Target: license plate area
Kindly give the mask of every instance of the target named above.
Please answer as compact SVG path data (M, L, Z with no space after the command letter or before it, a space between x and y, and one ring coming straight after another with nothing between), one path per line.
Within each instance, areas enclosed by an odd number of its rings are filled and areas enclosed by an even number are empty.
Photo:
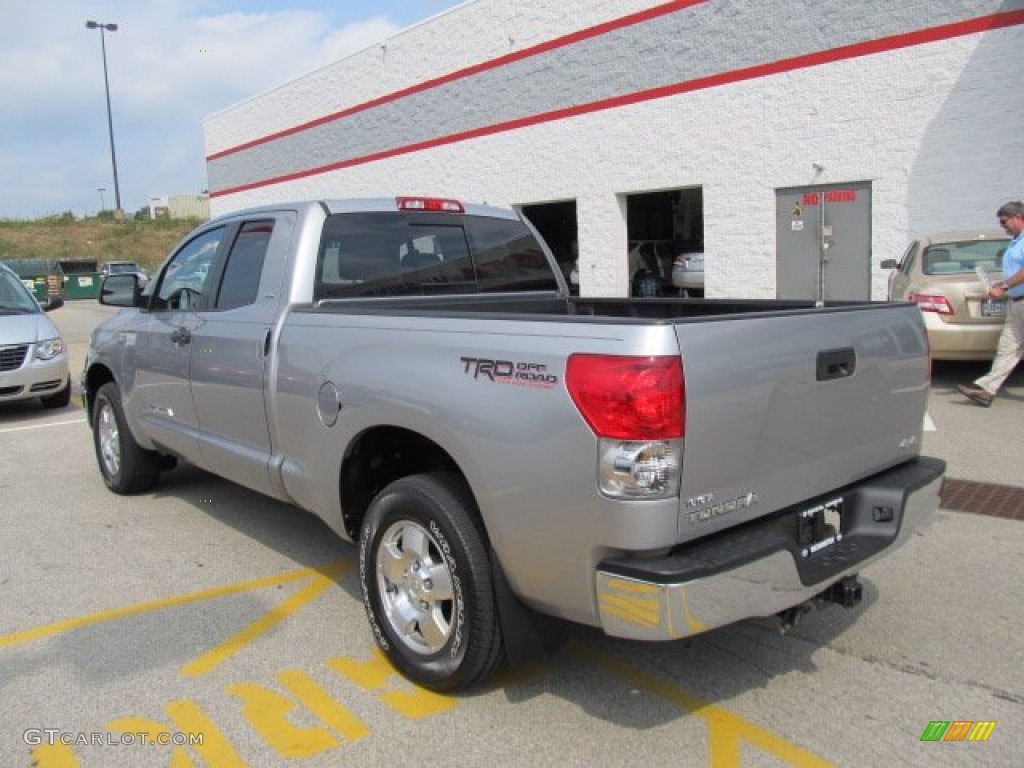
M1005 316L1006 308L1006 304L1005 300L987 298L982 301L981 306L981 317L1001 317Z
M842 540L842 521L844 500L841 496L801 511L797 514L797 526L796 539L802 557L808 558Z

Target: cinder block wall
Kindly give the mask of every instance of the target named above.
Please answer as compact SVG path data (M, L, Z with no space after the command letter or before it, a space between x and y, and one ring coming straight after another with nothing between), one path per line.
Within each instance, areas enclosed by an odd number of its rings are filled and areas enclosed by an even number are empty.
M440 194L478 201L524 204L573 199L577 201L582 293L617 297L627 292L625 194L697 186L703 189L708 294L765 298L775 296L775 189L868 180L872 183L872 263L898 256L916 234L951 228L993 227L998 204L1024 195L1017 159L1024 154L1024 103L1017 84L1024 45L1024 0L902 0L825 0L812 4L760 0L655 3L638 0L537 0L527 3L474 0L319 71L209 117L204 126L214 215L246 206L300 198ZM874 269L872 297L884 299L887 273Z

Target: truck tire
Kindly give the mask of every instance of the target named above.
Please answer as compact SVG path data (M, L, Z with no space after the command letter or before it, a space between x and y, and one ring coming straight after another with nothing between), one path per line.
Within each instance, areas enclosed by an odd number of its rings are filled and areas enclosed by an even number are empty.
M386 486L370 505L360 534L359 575L364 606L376 641L391 663L412 681L437 692L473 686L494 672L503 659L501 630L487 544L471 494L457 475L438 473L403 477Z
M115 383L109 382L100 387L96 394L92 424L94 448L103 479L108 488L118 494L132 494L149 490L156 483L160 468L158 455L139 446L128 428L123 412L119 390Z
M633 297L650 298L660 297L661 293L661 283L660 279L645 272L641 272L634 278L633 293Z

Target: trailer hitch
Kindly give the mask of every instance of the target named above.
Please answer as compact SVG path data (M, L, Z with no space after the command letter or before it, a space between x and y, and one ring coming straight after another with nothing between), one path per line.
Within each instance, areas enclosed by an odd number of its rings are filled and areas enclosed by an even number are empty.
M836 603L847 608L854 607L862 601L863 595L863 586L859 581L856 574L843 578L828 587L814 598L803 603L785 610L777 614L781 622L780 630L782 634L786 634L798 624L804 615L812 609L816 603L823 602Z
M820 594L820 598L828 602L833 602L848 608L856 606L863 600L863 587L856 574L842 578Z

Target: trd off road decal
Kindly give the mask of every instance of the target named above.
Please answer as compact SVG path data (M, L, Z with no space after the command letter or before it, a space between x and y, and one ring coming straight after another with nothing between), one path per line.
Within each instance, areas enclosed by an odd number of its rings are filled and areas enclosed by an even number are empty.
M547 365L533 362L518 362L480 358L462 357L460 359L464 367L464 373L474 379L483 379L495 383L544 389L550 389L559 383L559 376L549 372Z

